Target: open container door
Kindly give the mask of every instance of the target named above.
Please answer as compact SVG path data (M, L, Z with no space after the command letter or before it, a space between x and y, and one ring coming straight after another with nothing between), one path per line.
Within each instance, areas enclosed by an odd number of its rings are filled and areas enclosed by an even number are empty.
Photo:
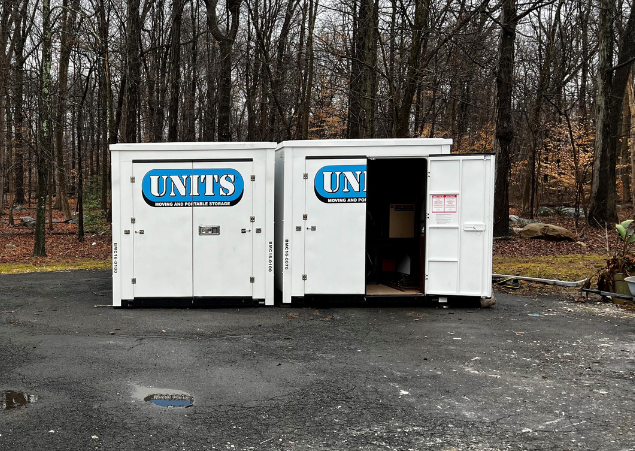
M425 259L425 283L424 292L428 295L454 295L487 297L491 296L493 211L494 155L447 155L428 157L428 180Z
M365 248L366 226L366 190L367 162L366 158L323 159L312 159L306 158L305 192L306 213L302 232L304 236L305 250L305 271L303 277L305 284L305 294L365 294Z

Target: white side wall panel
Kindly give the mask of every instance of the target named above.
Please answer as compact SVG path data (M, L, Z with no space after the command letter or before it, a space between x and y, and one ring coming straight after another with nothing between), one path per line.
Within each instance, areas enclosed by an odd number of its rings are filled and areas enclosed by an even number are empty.
M117 168L117 170L112 170L112 188L111 192L112 204L112 265L113 291L113 306L120 307L122 298L121 296L122 284L121 272L122 268L120 250L122 245L121 240L123 233L121 226L121 174L119 160L119 153L116 152L111 154L111 164L113 168Z
M134 278L134 230L131 223L131 218L134 217L133 204L133 192L134 184L129 182L133 174L132 160L120 155L119 162L120 186L120 213L121 243L119 247L120 261L120 275L122 284L121 295L121 299L130 300L134 298L134 286L131 279ZM130 230L129 234L125 234L125 230Z
M304 289L305 285L302 276L305 272L304 266L305 252L304 240L306 227L306 222L303 218L305 212L305 188L306 180L304 179L305 165L305 159L294 150L292 154L293 158L291 160L292 167L287 178L291 178L290 204L289 215L288 219L289 223L287 229L291 229L289 233L285 238L290 237L289 246L290 269L287 273L291 279L291 293L295 296L304 296ZM292 301L289 296L288 301Z
M258 219L258 223L263 227L263 233L264 241L261 245L257 240L254 248L258 250L263 243L266 250L263 260L260 260L262 269L256 273L260 275L260 282L258 279L254 288L254 297L258 299L265 299L266 305L274 305L274 266L275 244L275 230L274 225L275 215L274 211L275 203L275 152L271 149L263 153L266 161L264 167L257 174L261 181L257 186L257 194L264 190L266 194L264 216ZM256 211L258 211L258 202L256 206Z

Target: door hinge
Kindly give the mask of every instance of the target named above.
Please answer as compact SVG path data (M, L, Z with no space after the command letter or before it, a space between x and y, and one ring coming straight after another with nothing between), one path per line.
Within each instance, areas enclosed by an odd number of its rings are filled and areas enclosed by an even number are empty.
M131 281L132 284L136 284L136 278L132 278Z
M251 216L250 218L250 222L254 223L255 221L255 216Z
M302 280L305 281L307 280L307 275L305 274L302 275Z
M131 223L134 224L136 223L136 220L133 216L131 219Z
M250 283L254 283L255 281L255 277L250 277Z
M308 173L304 173L303 175L303 179L306 179L304 180L308 179Z
M136 180L134 176L131 176L130 179L130 183L135 183Z
M308 220L308 215L307 214L303 214L303 220Z
M256 180L256 176L255 175L251 175L251 181L255 181Z

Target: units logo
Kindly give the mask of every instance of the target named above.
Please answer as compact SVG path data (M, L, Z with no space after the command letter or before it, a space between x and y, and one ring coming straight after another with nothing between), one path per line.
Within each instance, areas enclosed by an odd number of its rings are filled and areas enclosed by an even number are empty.
M244 189L244 180L240 173L234 169L229 168L209 169L155 169L146 173L142 182L142 191L145 202L149 205L155 207L186 207L231 206L236 204L241 200Z
M322 167L315 176L314 185L316 195L322 202L329 203L366 203L367 174L367 165L334 165Z

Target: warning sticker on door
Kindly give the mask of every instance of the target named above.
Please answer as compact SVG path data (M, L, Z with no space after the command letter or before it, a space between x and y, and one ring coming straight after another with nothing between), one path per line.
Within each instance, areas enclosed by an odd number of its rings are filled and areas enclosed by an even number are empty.
M432 213L457 213L457 194L451 195L432 195Z

